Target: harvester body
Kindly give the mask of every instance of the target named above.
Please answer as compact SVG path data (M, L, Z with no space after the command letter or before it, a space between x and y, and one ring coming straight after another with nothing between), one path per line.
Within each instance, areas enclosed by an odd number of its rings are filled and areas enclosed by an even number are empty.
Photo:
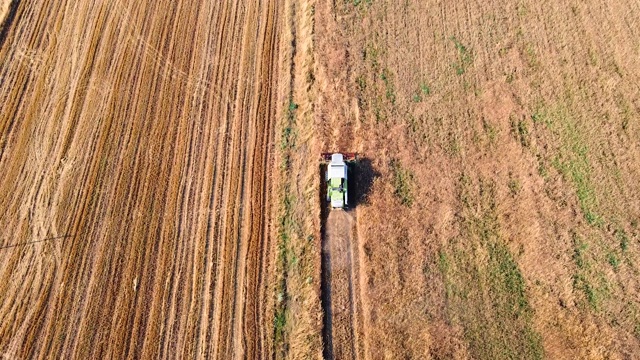
M323 154L323 161L328 161L326 174L327 192L327 201L330 205L332 209L343 209L348 206L348 171L347 162L355 160L355 154L350 154L335 153L331 154Z

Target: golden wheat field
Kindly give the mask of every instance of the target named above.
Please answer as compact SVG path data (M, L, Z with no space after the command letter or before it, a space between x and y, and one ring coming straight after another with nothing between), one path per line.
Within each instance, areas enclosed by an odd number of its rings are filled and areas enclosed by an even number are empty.
M637 1L514 1L454 2L413 0L151 1L106 0L54 1L0 0L0 359L198 358L236 359L634 359L640 352L640 6ZM350 166L350 209L330 211L325 200L323 152L358 152L359 160Z
M269 280L272 273L269 232L270 146L273 137L275 86L277 82L279 3L201 2L160 1L142 2L112 1L20 1L0 51L2 112L0 119L0 227L1 231L0 274L0 353L9 358L200 358L256 357L268 353L272 343L272 310L263 299L270 297Z

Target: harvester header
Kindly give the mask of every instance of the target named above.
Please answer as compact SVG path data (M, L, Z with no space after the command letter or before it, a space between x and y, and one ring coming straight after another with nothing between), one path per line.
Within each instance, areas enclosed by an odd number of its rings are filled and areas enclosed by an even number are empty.
M358 159L358 153L353 152L349 153L322 153L321 156L321 160L323 163L327 163L331 162L333 154L342 154L344 163L345 162L350 162L357 161Z

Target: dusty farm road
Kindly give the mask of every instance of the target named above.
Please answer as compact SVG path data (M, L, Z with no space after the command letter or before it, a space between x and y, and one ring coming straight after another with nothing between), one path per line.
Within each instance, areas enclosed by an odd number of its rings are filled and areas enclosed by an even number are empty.
M200 1L153 1L20 1L0 51L0 248L0 356L19 358L256 358L272 354L273 322L273 297L269 287L273 264L268 232L271 151L275 120L274 102L278 75L280 2Z
M356 359L362 352L361 345L358 341L359 331L363 329L360 320L359 288L358 259L353 258L354 248L357 243L354 218L355 210L351 212L338 210L333 210L328 214L324 231L322 253L323 281L322 288L324 316L324 359Z

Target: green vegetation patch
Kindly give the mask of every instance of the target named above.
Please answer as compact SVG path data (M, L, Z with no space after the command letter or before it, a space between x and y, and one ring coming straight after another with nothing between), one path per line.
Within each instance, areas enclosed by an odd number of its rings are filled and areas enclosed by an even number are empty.
M373 0L345 0L345 2L350 2L354 5L353 6L357 7L363 4L365 4L368 6L370 6L372 4Z
M463 75L466 71L469 66L473 63L473 53L454 36L453 35L450 39L454 44L456 48L458 53L457 57L457 61L452 64L455 70L457 75Z
M418 102L422 102L423 98L430 95L431 93L431 89L427 83L425 82L421 82L419 86L419 89L413 93L412 97L412 101L418 103Z
M287 342L286 338L287 336L286 330L289 294L288 293L288 276L290 264L291 240L294 230L293 228L295 224L293 220L292 205L295 199L289 194L289 186L285 185L283 198L280 207L282 212L278 219L279 230L278 231L278 254L276 264L279 275L276 292L276 306L274 318L274 344L278 352L284 352L284 346Z
M609 297L609 284L607 278L600 268L599 259L597 255L600 251L594 249L593 241L587 241L581 236L575 232L571 232L574 252L572 257L576 268L576 272L573 277L573 285L574 289L582 293L586 302L592 310L597 311L601 309L603 301ZM617 253L611 251L606 253L606 261L617 270L620 263Z
M513 178L508 181L508 186L510 194L514 197L518 195L522 189L522 185L520 181L517 179L513 179Z
M600 226L603 222L602 217L597 213L598 207L598 201L592 179L592 166L589 157L589 148L586 135L564 107L559 107L550 112L540 111L535 113L532 117L533 121L544 122L560 143L556 156L552 158L551 165L562 174L565 179L571 182L576 191L578 202L585 219L589 224Z
M380 58L381 52L376 44L370 41L363 50L363 60L369 63L373 71L377 71L380 67Z
M510 127L511 133L518 142L524 147L529 147L531 143L530 133L526 118L518 119L514 116L510 116Z
M390 165L393 177L392 183L395 189L394 193L399 199L402 204L406 206L411 206L414 201L414 176L412 172L401 164L399 160L392 160Z
M495 201L496 187L494 182L482 179L475 182L464 174L460 179L460 191L459 196L462 203L461 220L461 234L449 242L439 253L438 266L445 283L447 309L449 320L463 328L473 358L484 359L541 359L544 355L541 337L532 327L533 311L528 301L525 282L517 263L510 251L501 238Z
M295 197L291 194L291 186L289 182L283 182L281 202L279 205L280 213L278 219L278 242L277 247L278 251L276 263L278 278L276 289L276 299L274 319L274 343L276 350L280 355L284 354L287 341L287 334L286 330L289 295L288 276L291 264L291 240L297 230L293 212L293 205L296 201ZM284 177L288 173L291 165L290 155L295 146L295 125L296 121L295 114L298 106L291 98L286 110L285 125L282 130L280 142L280 149L282 153L282 162L280 168L281 173Z
M280 136L280 149L284 155L282 159L281 168L282 171L286 171L289 169L290 163L289 151L295 147L296 138L295 125L295 113L299 106L291 99L286 110L286 124L283 128L282 132Z
M362 54L362 59L367 65L367 71L356 78L356 83L359 89L358 100L359 105L363 110L368 111L373 115L376 124L386 123L389 118L391 113L397 111L397 107L398 99L394 73L390 68L383 66L386 53L385 48L378 45L376 41L368 43L363 49Z
M385 89L385 95L387 99L394 106L396 102L396 95L395 88L393 80L393 75L388 68L384 68L382 74L379 76L384 83Z

